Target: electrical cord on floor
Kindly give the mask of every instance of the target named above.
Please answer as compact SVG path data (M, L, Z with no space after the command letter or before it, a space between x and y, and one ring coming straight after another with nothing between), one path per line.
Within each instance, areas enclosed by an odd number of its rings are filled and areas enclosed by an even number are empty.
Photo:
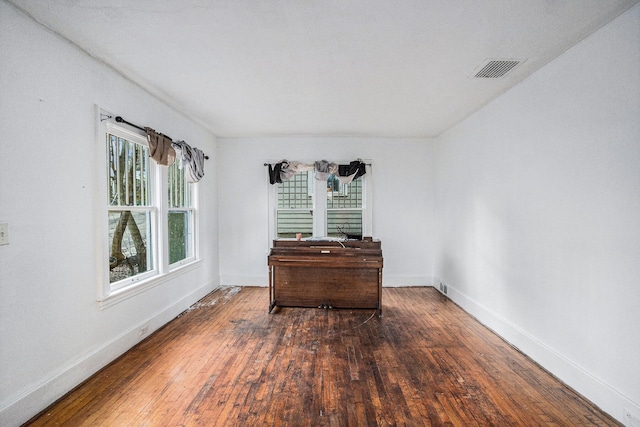
M327 338L336 335L341 335L349 331L357 329L361 327L371 320L375 315L376 315L377 311L374 311L371 316L361 323L351 328L346 329L338 332L332 333L330 333L326 336Z

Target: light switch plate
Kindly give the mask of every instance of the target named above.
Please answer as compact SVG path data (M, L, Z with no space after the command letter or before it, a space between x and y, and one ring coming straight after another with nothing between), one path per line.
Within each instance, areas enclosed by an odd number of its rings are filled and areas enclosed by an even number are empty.
M0 223L0 245L8 245L9 243L9 236L8 223Z

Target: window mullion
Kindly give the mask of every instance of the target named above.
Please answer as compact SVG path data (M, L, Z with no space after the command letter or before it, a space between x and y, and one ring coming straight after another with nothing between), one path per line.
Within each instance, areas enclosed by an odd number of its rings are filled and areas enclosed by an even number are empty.
M157 224L158 264L160 275L169 271L169 257L168 253L169 249L168 222L169 203L168 180L168 168L161 167L154 163L153 167L156 175L155 180L157 191L153 192L157 202Z
M122 162L124 159L124 143L120 138L116 138L116 142L115 159L116 179L116 183L117 205L124 205L123 185L122 178Z
M127 154L124 158L125 162L124 163L124 176L125 188L124 186L125 201L127 206L135 206L135 200L131 200L130 185L131 185L130 180L130 175L129 171L133 166L131 163L131 158L128 154L131 149L130 144L126 144L126 148ZM132 152L132 156L135 152L135 148Z
M313 214L314 222L314 236L327 236L327 192L326 187L327 185L326 180L319 180L314 178L313 174L310 174L311 179L313 179L314 201L314 216Z
M136 175L137 171L138 161L139 156L138 155L138 147L133 145L131 164L132 162L132 178L131 182L132 192L133 205L139 206L140 205L144 205L144 201L142 199L138 200L137 195Z

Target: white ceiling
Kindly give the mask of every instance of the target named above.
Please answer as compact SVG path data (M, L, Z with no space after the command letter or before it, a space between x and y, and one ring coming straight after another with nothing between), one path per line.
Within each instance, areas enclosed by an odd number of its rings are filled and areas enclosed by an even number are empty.
M10 0L17 7L211 130L218 137L311 135L331 136L432 137L441 133L532 73L639 1L631 0L122 0ZM525 61L499 80L472 78L475 72L488 59L519 59Z

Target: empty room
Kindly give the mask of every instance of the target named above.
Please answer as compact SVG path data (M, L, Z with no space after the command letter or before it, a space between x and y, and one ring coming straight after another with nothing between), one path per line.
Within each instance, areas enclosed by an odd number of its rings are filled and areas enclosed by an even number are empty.
M235 425L311 426L640 425L640 2L636 0L377 0L331 1L143 0L0 0L0 425L138 426Z

